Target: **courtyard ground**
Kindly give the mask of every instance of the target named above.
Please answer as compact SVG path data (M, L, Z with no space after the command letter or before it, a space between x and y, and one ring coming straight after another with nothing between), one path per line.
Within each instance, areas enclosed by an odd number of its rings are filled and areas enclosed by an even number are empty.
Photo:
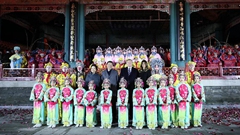
M137 130L133 127L129 126L127 129L121 129L117 127L117 123L114 123L112 129L99 129L100 125L94 128L85 128L87 127L77 128L73 126L69 127L62 127L61 123L60 125L53 129L46 126L46 125L42 127L38 128L32 128L33 124L31 124L32 114L32 109L19 109L15 107L14 109L7 109L3 107L0 110L0 135L159 135L157 134L166 135L240 135L240 109L235 107L220 108L218 107L204 109L203 116L203 127L194 128L192 127L183 130L179 128L162 129L159 127L154 130L150 130L146 127L141 130Z

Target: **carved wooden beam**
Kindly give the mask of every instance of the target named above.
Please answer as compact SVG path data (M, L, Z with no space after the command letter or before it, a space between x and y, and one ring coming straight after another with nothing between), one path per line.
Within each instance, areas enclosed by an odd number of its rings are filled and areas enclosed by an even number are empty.
M110 10L108 11L116 10L114 11L119 10L154 10L158 11L167 12L169 14L170 14L169 9L170 11L170 5L168 4L106 4L108 5L104 4L88 4L90 5L86 5L85 14L86 15L90 13L92 13L97 11Z
M65 12L65 5L39 5L41 4L37 5L13 5L9 4L11 5L1 5L0 10L1 10L0 12L0 16L3 16L1 15L9 13L14 12L54 12L64 14Z

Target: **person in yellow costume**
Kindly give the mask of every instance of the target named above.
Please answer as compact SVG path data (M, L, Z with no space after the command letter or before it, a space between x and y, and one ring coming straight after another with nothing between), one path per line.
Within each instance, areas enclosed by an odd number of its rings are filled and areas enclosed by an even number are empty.
M117 70L125 67L125 63L123 58L120 57L118 60L118 63L116 63L115 68Z
M194 85L194 79L195 67L196 63L192 61L189 61L188 64L188 71L186 73L187 82L191 87L193 83Z
M60 67L62 69L62 73L58 74L57 76L58 86L59 84L59 89L62 90L65 86L65 79L68 78L66 77L71 78L71 83L72 81L71 85L73 88L74 83L75 83L77 82L73 80L76 80L76 75L73 75L72 73L72 75L69 73L68 72L69 65L67 63L63 62ZM60 117L59 119L63 118L62 117L62 105L60 100L58 100L59 108L59 117Z
M141 65L141 61L140 63L138 56L134 56L133 63L133 67L139 70Z
M172 85L177 86L179 82L178 73L178 66L179 65L172 63L170 67L171 73L173 74L174 78L174 84Z
M58 76L57 74L57 79L60 90L64 87L65 87L65 86L64 82L66 77L67 77L71 78L72 83L74 80L76 80L76 75L71 74L73 75L71 75L68 71L69 65L67 63L63 62L60 67L62 70L62 74L61 72ZM75 84L71 83L72 88L74 85ZM76 82L77 81L73 82L76 83Z
M50 83L50 79L54 76L56 77L57 75L56 74L52 72L52 69L53 65L49 62L50 63L46 63L44 66L44 67L46 70L46 72L44 74L44 78L43 82L46 86L47 89L51 87Z
M26 56L26 52L22 51L21 55L22 53L22 59L21 68L26 68L28 63L27 60Z

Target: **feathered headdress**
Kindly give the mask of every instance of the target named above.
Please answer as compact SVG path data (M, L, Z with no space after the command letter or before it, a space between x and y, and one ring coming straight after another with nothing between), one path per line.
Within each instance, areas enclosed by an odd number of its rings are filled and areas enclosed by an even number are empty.
M53 65L49 62L45 64L44 67L45 68L49 66L49 67L53 67Z
M123 76L120 80L119 85L124 84L126 86L127 86L127 82L125 78Z
M143 80L139 77L136 79L135 80L135 85L136 87L138 83L140 83L142 88L144 85L144 84Z

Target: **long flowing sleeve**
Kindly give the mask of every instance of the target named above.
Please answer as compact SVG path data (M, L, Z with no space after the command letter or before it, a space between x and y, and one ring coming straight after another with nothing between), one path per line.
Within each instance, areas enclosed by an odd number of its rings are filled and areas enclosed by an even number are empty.
M178 102L180 102L184 99L180 96L179 90L179 86L182 84L179 83L176 87L176 97Z
M43 87L41 91L40 96L39 95L38 100L42 100L44 97L44 96L46 89L46 85L43 83L40 84L43 86Z
M135 95L136 88L135 90L134 88L132 96L133 104L134 105L138 105L137 102Z
M170 91L167 87L166 90L167 88L167 104L171 104Z
M148 90L148 87L145 91L145 101L147 106L149 103L149 99L147 94Z
M76 89L73 95L73 104L76 106L78 104L76 94L77 96L77 93L78 89Z
M46 102L50 101L48 93L49 93L49 89L51 88L47 89L44 95L44 102Z
M192 95L194 100L194 102L198 102L199 100L195 92L194 88L195 84L193 84L191 88Z
M121 104L120 93L119 95L120 90L118 90L117 95L117 106L120 106Z
M36 100L35 99L34 93L35 85L37 84L34 84L33 88L32 88L29 100L32 101Z
M201 94L203 103L204 102L206 102L205 95L205 91L203 85L201 85L202 89Z
M84 105L87 106L89 104L87 99L86 98L86 97L88 93L88 91L84 94L83 99Z
M188 94L187 101L190 102L191 100L192 94L190 86L187 84L186 84L188 88Z
M113 91L109 90L110 92L107 99L106 103L109 104L111 104L112 96L112 92Z
M159 90L158 99L159 105L160 105L164 104L160 94L161 92L161 87Z
M103 89L100 94L100 103L98 104L103 105L104 103L104 98Z
M97 102L97 93L95 91L95 97L91 104L93 106L95 106Z
M143 92L142 97L141 106L145 106L145 100L144 96L145 98L144 89L142 89L142 94Z
M129 95L129 91L127 89L126 92L128 94L126 94L124 106L127 106L128 105Z

